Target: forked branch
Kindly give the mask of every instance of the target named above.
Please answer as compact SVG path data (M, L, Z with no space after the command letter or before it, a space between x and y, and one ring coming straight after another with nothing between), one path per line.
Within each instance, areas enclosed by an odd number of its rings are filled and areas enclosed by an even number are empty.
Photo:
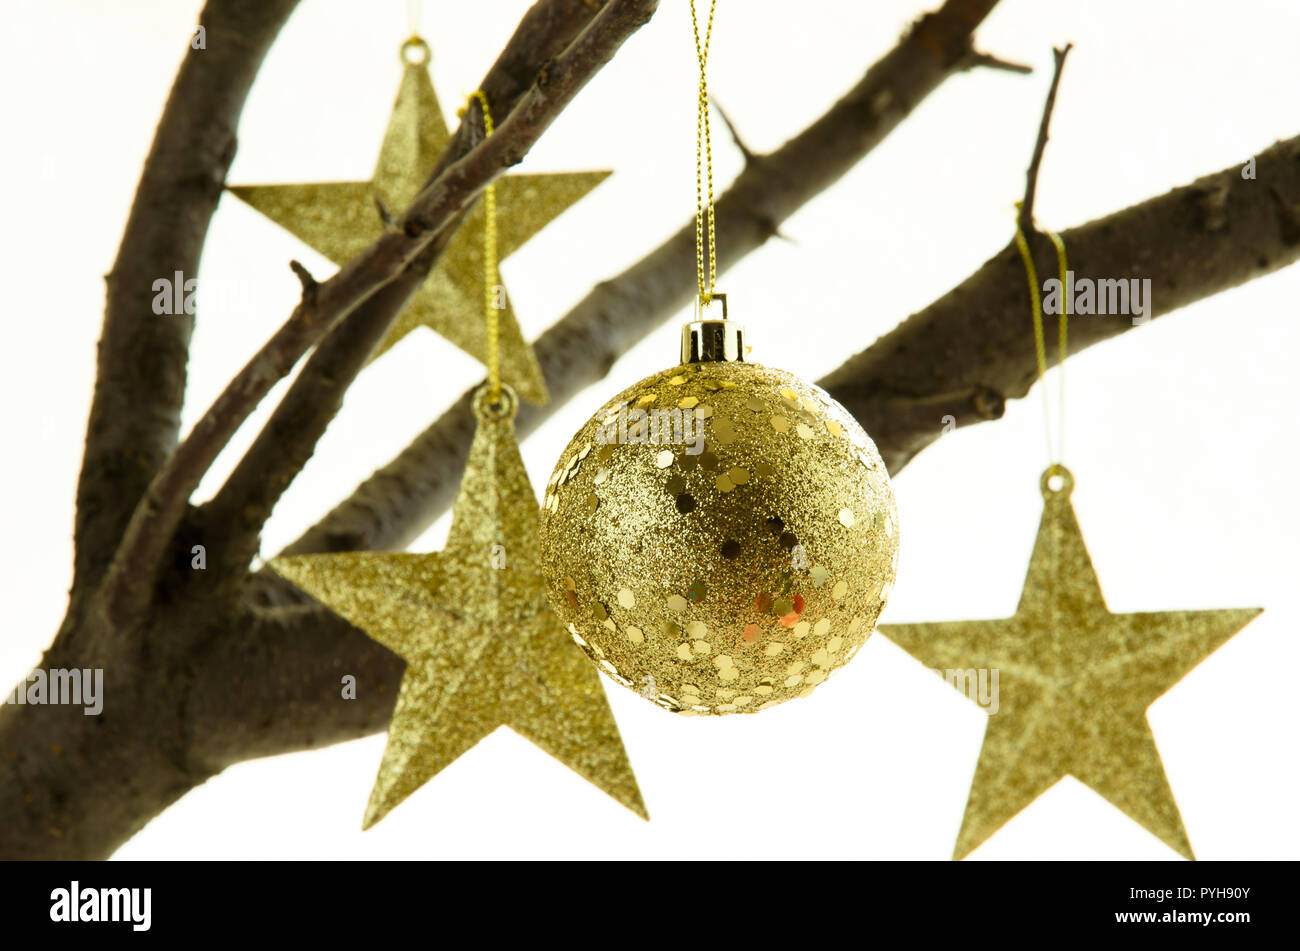
M526 55L503 53L501 74L490 73L483 85L497 89L502 117L493 137L471 138L475 126L465 121L430 181L394 229L372 246L374 253L387 240L396 270L368 303L344 318L308 361L307 365L225 484L204 509L203 516L218 556L228 568L245 569L258 549L261 528L275 504L312 455L318 441L341 406L344 395L411 295L417 290L451 235L452 226L484 187L521 159L583 86L654 12L658 0L612 0L522 84ZM521 27L519 46L537 51L527 20ZM564 36L563 31L540 50L549 54ZM565 28L579 25L571 15L560 24Z

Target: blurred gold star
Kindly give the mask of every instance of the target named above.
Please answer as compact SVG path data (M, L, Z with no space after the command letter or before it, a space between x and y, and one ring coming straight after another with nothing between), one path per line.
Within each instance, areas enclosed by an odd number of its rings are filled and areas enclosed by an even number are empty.
M1149 706L1260 612L1259 608L1122 614L1109 613L1069 498L1073 477L1060 466L1063 484L1055 491L1043 476L1044 510L1016 615L1003 620L880 625L879 631L929 667L941 670L999 670L998 711L990 715L953 858L962 859L1065 775L1075 776L1183 856L1194 857L1145 713Z
M648 816L600 678L550 608L538 564L537 533L538 504L514 441L513 412L492 416L480 396L475 405L479 420L444 551L430 554L347 553L274 559L273 569L408 662L389 729L387 746L363 823L368 828L498 726L509 726L644 818Z
M376 202L393 214L400 214L415 198L449 142L450 134L428 73L428 47L414 39L404 47L404 73L372 181L234 186L229 191L340 266L381 236L383 225ZM371 359L378 357L419 326L427 326L482 362L486 358L483 310L483 235L485 220L482 202L475 203L422 287L415 294ZM608 176L608 171L505 175L496 182L499 258L505 259ZM523 338L507 294L501 289L501 377L530 402L543 405L547 400L546 386L531 347Z

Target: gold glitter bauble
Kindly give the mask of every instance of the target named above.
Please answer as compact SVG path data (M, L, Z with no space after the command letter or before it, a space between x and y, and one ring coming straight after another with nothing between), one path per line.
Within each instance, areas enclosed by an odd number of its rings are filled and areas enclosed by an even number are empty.
M547 594L575 641L606 674L666 709L688 715L754 712L810 692L856 653L873 629L896 576L898 542L896 506L885 467L873 443L851 415L824 391L780 370L740 361L739 333L730 321L703 321L686 326L698 345L700 328L732 336L724 348L716 339L698 359L643 379L608 403L575 435L550 478L541 514L541 563Z

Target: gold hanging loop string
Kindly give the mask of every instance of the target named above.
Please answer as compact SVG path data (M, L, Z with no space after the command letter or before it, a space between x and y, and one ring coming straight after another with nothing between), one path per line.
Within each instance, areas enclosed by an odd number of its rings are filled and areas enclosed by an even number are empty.
M1068 328L1070 305L1067 280L1068 272L1068 261L1064 242L1057 233L1045 232L1054 245L1057 257L1061 290L1061 306L1058 318L1058 372L1059 376L1058 419L1056 439L1053 439L1049 398L1046 389L1042 388L1045 432L1051 471L1055 475L1063 469L1065 430L1065 365L1067 356ZM1024 265L1029 290L1040 388L1047 371L1046 348L1041 299L1036 267L1017 215L1015 240Z
M716 0L710 0L709 14L702 44L695 0L691 0L690 6L696 54L700 70L699 92L697 110L696 202L697 206L696 223L697 279L699 297L697 307L706 308L712 303L716 279L716 242L708 92L706 70L716 5Z
M484 190L483 197L485 219L483 260L484 268L484 310L486 330L486 360L491 397L494 402L499 401L502 392L500 374L500 318L498 300L500 285L498 266L498 250L495 187L490 183ZM491 136L495 130L487 98L483 90L475 90L468 99L479 101L483 117L485 136Z
M1057 255L1059 278L1061 289L1061 306L1058 318L1058 374L1059 380L1058 413L1058 438L1056 468L1062 468L1065 449L1065 385L1065 372L1067 356L1068 324L1071 303L1067 294L1068 262L1064 242L1056 232L1045 232L1053 243ZM1044 371L1045 357L1040 362L1040 380Z

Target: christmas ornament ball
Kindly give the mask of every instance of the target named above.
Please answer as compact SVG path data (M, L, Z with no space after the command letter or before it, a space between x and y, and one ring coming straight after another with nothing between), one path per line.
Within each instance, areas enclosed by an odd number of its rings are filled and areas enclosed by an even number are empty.
M544 495L540 524L541 563L549 599L574 640L607 675L666 709L688 715L755 712L812 691L856 653L873 629L896 577L898 544L896 505L886 470L874 444L850 414L821 389L784 371L742 361L743 342L731 321L701 321L684 328L683 364L648 377L616 396L577 432L557 464Z

